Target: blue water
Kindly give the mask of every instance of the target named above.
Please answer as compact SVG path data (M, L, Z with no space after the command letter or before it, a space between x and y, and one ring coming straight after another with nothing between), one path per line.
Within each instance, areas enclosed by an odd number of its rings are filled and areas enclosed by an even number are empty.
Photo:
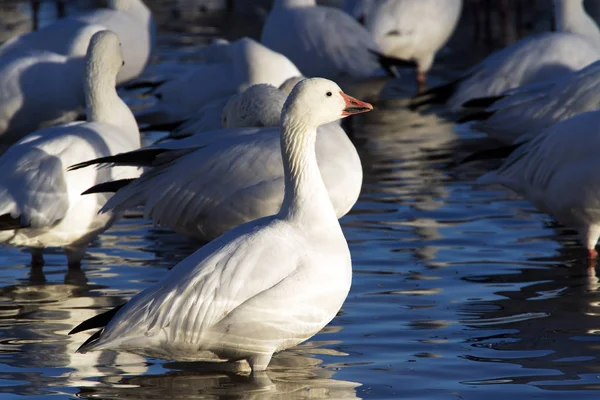
M467 129L458 129L434 109L417 115L391 103L353 120L351 132L364 166L364 185L358 204L341 222L352 253L354 274L352 290L338 316L319 334L303 345L275 356L266 377L256 378L214 371L193 363L173 363L115 352L74 354L75 349L88 337L87 332L68 337L67 332L83 320L119 304L162 277L166 271L197 248L198 244L163 229L154 228L134 210L91 245L81 270L68 270L60 250L47 256L44 268L30 268L28 252L10 248L0 248L0 399L68 398L72 397L133 399L194 398L252 399L257 398L491 399L520 398L597 398L600 387L599 284L595 268L590 268L574 235L506 189L478 185L474 180L491 165L453 166L453 162L477 146L481 139ZM159 57L172 59L190 49L177 33L162 31Z

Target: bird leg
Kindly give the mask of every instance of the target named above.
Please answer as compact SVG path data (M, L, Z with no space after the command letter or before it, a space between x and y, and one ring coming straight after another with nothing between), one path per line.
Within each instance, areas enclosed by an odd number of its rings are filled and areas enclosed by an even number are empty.
M590 260L594 260L598 258L598 252L593 248L587 250L588 252L588 257Z
M67 257L68 263L68 268L81 268L81 261L85 255L87 246L81 247L74 247L64 248L64 251Z
M417 72L416 75L417 89L419 94L423 93L427 88L426 83L426 73L424 72Z
M42 251L41 249L33 249L31 255L31 266L34 268L39 268L43 267L44 263L45 263Z
M34 31L38 30L39 24L39 16L40 0L31 0L32 20L32 30Z
M247 360L252 370L252 374L253 374L258 371L265 371L271 359L272 355L273 354L257 354Z

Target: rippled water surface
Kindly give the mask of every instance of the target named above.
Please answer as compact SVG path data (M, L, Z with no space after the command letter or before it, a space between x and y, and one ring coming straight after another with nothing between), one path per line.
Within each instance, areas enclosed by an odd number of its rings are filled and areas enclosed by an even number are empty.
M459 399L552 398L597 398L600 387L599 282L594 268L589 268L572 232L567 231L507 190L476 185L475 180L489 165L454 166L454 161L478 146L482 138L443 119L441 109L415 114L390 101L371 113L354 118L349 129L362 158L364 172L364 187L357 205L341 222L352 252L354 273L352 290L340 313L325 330L300 347L275 355L266 376L254 379L239 374L214 372L202 364L167 362L111 352L74 354L75 349L88 337L87 332L68 337L66 333L81 321L120 303L163 277L166 271L197 248L197 244L164 230L152 227L134 211L92 244L81 270L68 270L61 251L49 256L43 269L31 269L27 252L8 248L0 249L0 399L80 397L134 399L193 398L379 398ZM163 25L158 55L162 59L176 59L187 55L204 37L218 33L218 28L180 27L173 23Z

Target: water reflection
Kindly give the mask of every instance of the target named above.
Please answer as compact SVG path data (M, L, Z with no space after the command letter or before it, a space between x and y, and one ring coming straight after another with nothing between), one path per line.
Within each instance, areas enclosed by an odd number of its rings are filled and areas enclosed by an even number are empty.
M300 351L286 351L275 356L268 370L253 376L211 371L215 366L192 363L172 363L163 365L171 371L157 375L152 374L125 378L107 385L81 389L77 396L87 398L169 399L217 398L230 399L282 399L299 398L322 399L357 399L356 388L361 384L353 382L333 379L334 372L319 365L321 360L305 355Z
M474 332L470 345L479 349L476 356L466 355L467 359L479 362L509 363L518 365L530 371L526 376L520 375L499 376L491 379L469 381L470 384L501 383L531 384L549 390L597 390L600 386L598 379L600 348L600 299L598 271L589 267L586 260L563 248L558 258L577 260L569 264L554 264L540 268L523 268L511 274L495 275L484 274L465 277L466 281L489 287L506 286L506 290L500 290L495 293L503 298L490 302L474 302L465 304L461 311L464 317L461 322L471 329L484 332Z
M82 270L73 268L58 272L65 273L64 283L47 282L43 269L35 267L30 269L28 278L19 280L16 284L5 286L0 289L0 338L1 366L0 379L10 381L12 385L0 385L0 393L13 393L33 395L45 394L53 391L53 387L66 387L74 385L92 386L98 383L86 379L105 374L139 374L146 372L145 361L142 357L110 352L100 352L91 356L74 354L80 343L79 339L66 335L75 324L96 314L96 310L114 306L124 300L113 297L94 296L93 292L104 289L102 286L90 284ZM14 267L19 269L28 267Z

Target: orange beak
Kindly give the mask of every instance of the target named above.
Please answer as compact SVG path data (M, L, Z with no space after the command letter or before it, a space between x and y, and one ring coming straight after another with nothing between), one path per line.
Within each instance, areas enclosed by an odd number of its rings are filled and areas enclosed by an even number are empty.
M342 112L342 116L347 116L360 113L368 112L372 110L373 106L370 104L356 99L340 91L340 95L344 98L345 102L345 107Z

